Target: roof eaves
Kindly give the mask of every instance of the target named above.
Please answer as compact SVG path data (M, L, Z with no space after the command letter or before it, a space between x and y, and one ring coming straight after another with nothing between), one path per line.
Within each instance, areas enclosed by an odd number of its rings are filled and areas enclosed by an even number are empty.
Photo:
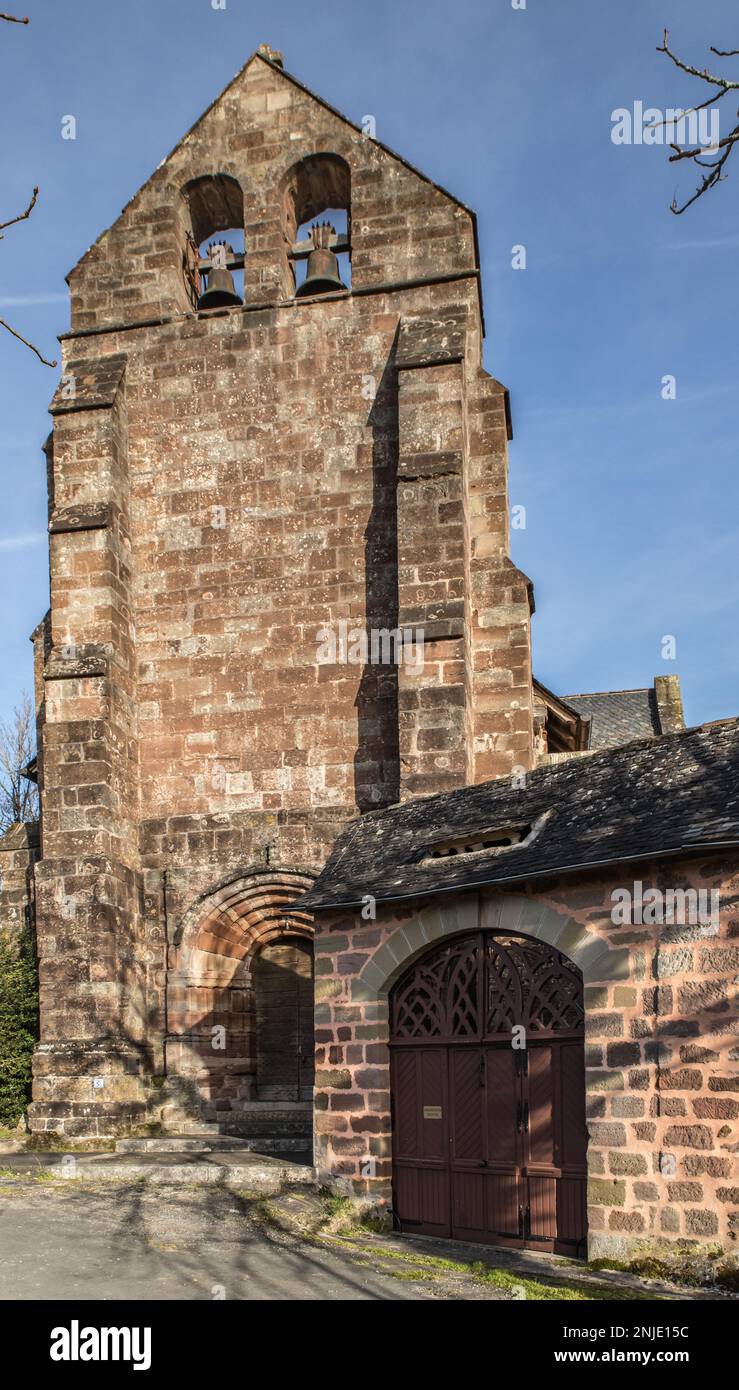
M641 694L646 695L650 693L653 687L644 687L642 688L618 689L594 692L573 692L566 696L560 698L566 702L571 699L579 699L610 698L614 696L620 695Z
M564 874L586 871L620 864L687 855L694 855L734 848L739 848L739 839L716 841L694 841L666 849L652 849L641 854L626 853L597 860L582 860L555 866L540 866L516 875L501 876L491 879L475 879L464 885L457 883L413 889L405 893L389 894L376 893L372 895L377 902L389 903L435 896L441 894L473 892L485 888L494 888L500 885L513 885ZM366 894L342 900L326 900L311 904L309 893L306 899L296 899L292 906L302 905L305 901L307 910L311 913L361 906Z

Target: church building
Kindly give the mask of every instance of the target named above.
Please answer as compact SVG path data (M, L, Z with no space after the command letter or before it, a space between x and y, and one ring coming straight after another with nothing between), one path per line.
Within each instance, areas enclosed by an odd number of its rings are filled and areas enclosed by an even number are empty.
M218 1133L273 1152L312 1155L320 1177L392 1213L401 1229L582 1255L622 1253L645 1239L704 1241L730 1249L739 1235L739 1009L739 722L685 730L677 677L660 674L649 689L556 695L532 676L533 583L509 558L508 446L513 430L508 391L481 364L485 327L475 213L286 72L280 54L262 45L69 274L71 319L47 447L51 604L33 635L41 820L0 840L2 920L35 922L41 986L41 1035L35 1056L30 1130L77 1138Z

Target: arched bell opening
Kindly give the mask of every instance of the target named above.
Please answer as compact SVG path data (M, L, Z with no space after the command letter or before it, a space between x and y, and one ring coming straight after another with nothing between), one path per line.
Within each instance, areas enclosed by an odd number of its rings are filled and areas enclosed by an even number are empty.
M245 235L244 230L244 196L239 182L229 174L202 175L188 182L182 191L184 209L185 241L183 252L183 273L191 307L201 310L239 306L244 302Z
M283 178L281 190L281 208L284 249L284 275L288 293L301 297L347 289L351 284L351 179L349 165L338 154L322 153L306 157L291 168Z
M393 1203L401 1229L465 1240L584 1255L587 1246L587 1204L583 981L579 968L551 944L519 934L479 931L442 940L412 962L390 991L391 1086L393 1099Z

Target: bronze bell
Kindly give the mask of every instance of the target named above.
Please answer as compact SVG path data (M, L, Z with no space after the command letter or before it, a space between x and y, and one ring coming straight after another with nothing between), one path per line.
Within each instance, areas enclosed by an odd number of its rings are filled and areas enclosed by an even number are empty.
M234 255L233 250L227 243L221 242L209 247L209 256L211 260L212 268L207 274L207 287L198 300L198 310L242 305L243 301L236 291L232 274L225 266L226 257ZM218 251L222 246L223 252Z
M331 240L335 235L335 230L328 222L311 227L311 237L314 249L309 253L305 280L296 291L296 297L318 294L347 289L340 277L337 255L328 247Z

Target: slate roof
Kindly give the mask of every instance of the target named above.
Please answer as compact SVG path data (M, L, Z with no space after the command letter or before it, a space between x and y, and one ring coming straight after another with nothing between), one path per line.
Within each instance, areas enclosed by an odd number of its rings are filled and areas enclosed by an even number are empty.
M514 789L505 778L371 812L350 823L340 837L322 873L299 905L312 911L359 904L365 894L389 901L482 886L520 882L541 876L645 858L698 853L739 844L739 719L731 719L544 767L528 773L525 788ZM529 843L503 850L427 860L428 848L442 841L513 824L539 825Z
M589 748L597 750L617 747L632 741L658 736L662 732L654 688L600 692L562 696L563 701L584 718L590 720L590 735Z

